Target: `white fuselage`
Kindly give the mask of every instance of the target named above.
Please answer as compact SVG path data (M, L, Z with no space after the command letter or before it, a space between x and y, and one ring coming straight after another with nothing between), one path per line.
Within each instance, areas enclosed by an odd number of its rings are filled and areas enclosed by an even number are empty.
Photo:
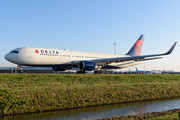
M51 66L65 64L72 64L72 61L89 61L97 59L112 58L121 57L125 57L129 55L108 54L102 53L84 52L79 51L61 50L55 49L37 48L25 47L23 48L18 48L13 50L5 56L5 60L6 59L11 62L19 65L32 66ZM114 66L121 68L127 67L135 65L142 63L143 62L136 62L132 60L133 61L124 62L112 63L109 65ZM18 54L17 52L18 50Z

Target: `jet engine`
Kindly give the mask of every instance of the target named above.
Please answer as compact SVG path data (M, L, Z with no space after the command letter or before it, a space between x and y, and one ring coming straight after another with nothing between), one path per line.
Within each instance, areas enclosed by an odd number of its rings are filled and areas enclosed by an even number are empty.
M86 70L90 70L88 71L94 70L96 65L95 64L94 62L86 61L81 61L78 66L79 69L85 71Z

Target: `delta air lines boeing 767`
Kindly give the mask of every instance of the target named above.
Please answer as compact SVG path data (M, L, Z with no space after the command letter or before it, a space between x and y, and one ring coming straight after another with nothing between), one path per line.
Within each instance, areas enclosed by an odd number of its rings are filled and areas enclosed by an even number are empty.
M94 71L94 73L99 73L104 69L121 69L126 67L133 66L139 64L141 64L143 61L156 59L163 58L158 56L160 56L167 55L171 53L176 45L176 41L173 46L167 52L162 54L144 55L140 55L142 48L144 40L145 35L141 35L139 38L127 54L123 55L113 54L95 53L91 52L71 51L66 49L64 50L52 49L40 48L24 47L15 49L5 55L5 59L20 66L24 66L45 67L51 67L55 71L63 71L73 69L78 69L79 74L80 73L84 73L86 71Z

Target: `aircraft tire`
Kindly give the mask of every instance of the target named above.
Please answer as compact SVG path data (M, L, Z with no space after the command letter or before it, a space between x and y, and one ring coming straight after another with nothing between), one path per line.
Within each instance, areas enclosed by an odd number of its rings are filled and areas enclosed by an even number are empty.
M95 72L94 70L94 74L102 74L104 72L100 70L96 70Z

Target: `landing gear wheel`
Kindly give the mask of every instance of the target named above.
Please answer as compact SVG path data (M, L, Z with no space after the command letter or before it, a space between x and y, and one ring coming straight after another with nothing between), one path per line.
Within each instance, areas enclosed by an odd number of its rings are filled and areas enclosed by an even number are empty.
M17 68L19 68L18 73L23 73L23 69L22 66L18 65Z
M98 70L94 71L94 74L102 74L104 72L101 70Z

